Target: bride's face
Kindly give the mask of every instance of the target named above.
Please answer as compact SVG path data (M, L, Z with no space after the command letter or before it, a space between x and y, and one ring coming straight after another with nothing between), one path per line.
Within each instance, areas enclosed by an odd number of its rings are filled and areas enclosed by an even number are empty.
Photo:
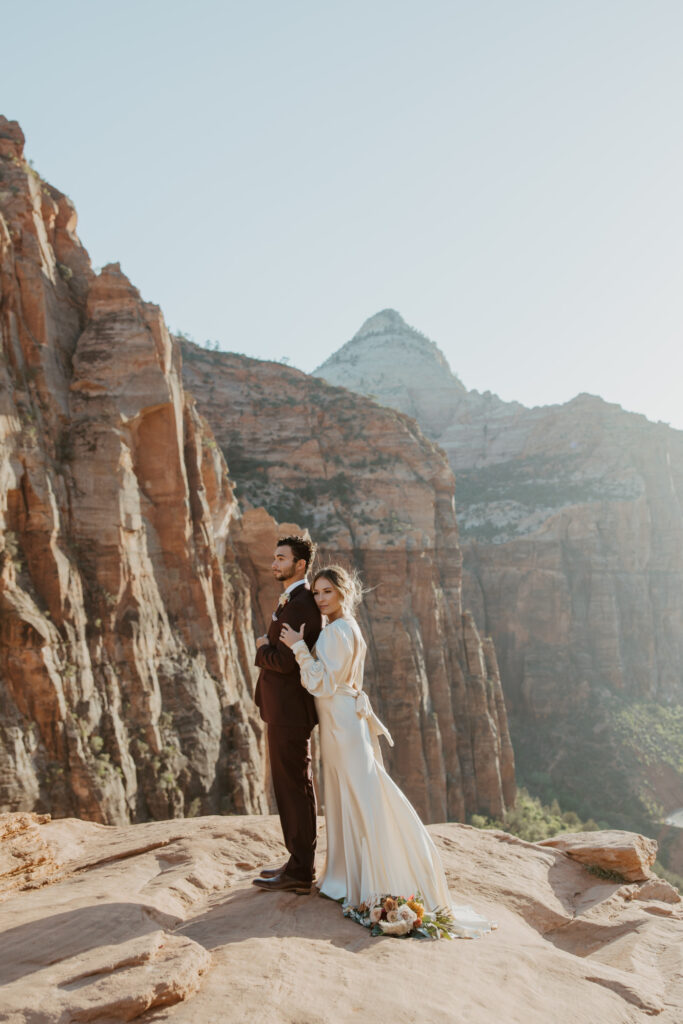
M321 614L326 615L331 622L342 614L342 605L340 593L330 580L323 576L316 580L313 589L313 594Z

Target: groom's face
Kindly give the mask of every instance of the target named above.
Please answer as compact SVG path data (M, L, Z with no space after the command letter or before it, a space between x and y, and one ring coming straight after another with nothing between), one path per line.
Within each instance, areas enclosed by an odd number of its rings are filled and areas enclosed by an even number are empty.
M296 560L292 550L287 544L276 548L272 565L272 572L276 579L283 582L291 579L295 576L300 574L303 567L305 570L305 559Z

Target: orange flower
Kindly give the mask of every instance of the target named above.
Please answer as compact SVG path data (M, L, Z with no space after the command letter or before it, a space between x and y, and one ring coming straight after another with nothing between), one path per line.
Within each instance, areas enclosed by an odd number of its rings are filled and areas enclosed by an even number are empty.
M422 918L424 911L424 906L418 902L411 898L407 905L417 914L418 918Z

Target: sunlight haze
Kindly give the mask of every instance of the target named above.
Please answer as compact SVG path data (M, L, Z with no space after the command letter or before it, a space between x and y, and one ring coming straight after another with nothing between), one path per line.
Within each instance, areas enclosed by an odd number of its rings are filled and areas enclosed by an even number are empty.
M438 344L465 385L533 405L561 402L586 391L682 429L683 177L681 37L683 8L679 2L614 0L547 1L311 3L122 2L115 4L28 2L3 8L2 113L19 121L27 137L27 154L41 175L71 196L79 213L79 233L96 266L117 261L146 299L161 305L170 328L261 359L287 359L309 372L349 339L369 316L389 306Z

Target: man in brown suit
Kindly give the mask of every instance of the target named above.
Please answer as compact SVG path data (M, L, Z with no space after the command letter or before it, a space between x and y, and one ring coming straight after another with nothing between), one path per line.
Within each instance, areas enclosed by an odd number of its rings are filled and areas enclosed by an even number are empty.
M304 625L303 637L310 649L315 645L322 627L321 616L306 579L316 548L309 539L289 536L278 540L272 566L273 574L282 583L283 591L266 635L257 639L256 665L261 669L256 689L255 701L267 726L268 747L274 790L285 844L290 856L286 864L279 869L263 871L253 883L263 889L309 894L313 883L317 825L315 792L313 787L310 737L317 720L314 699L301 684L300 671L293 652L279 639L282 626L286 622L297 631Z

